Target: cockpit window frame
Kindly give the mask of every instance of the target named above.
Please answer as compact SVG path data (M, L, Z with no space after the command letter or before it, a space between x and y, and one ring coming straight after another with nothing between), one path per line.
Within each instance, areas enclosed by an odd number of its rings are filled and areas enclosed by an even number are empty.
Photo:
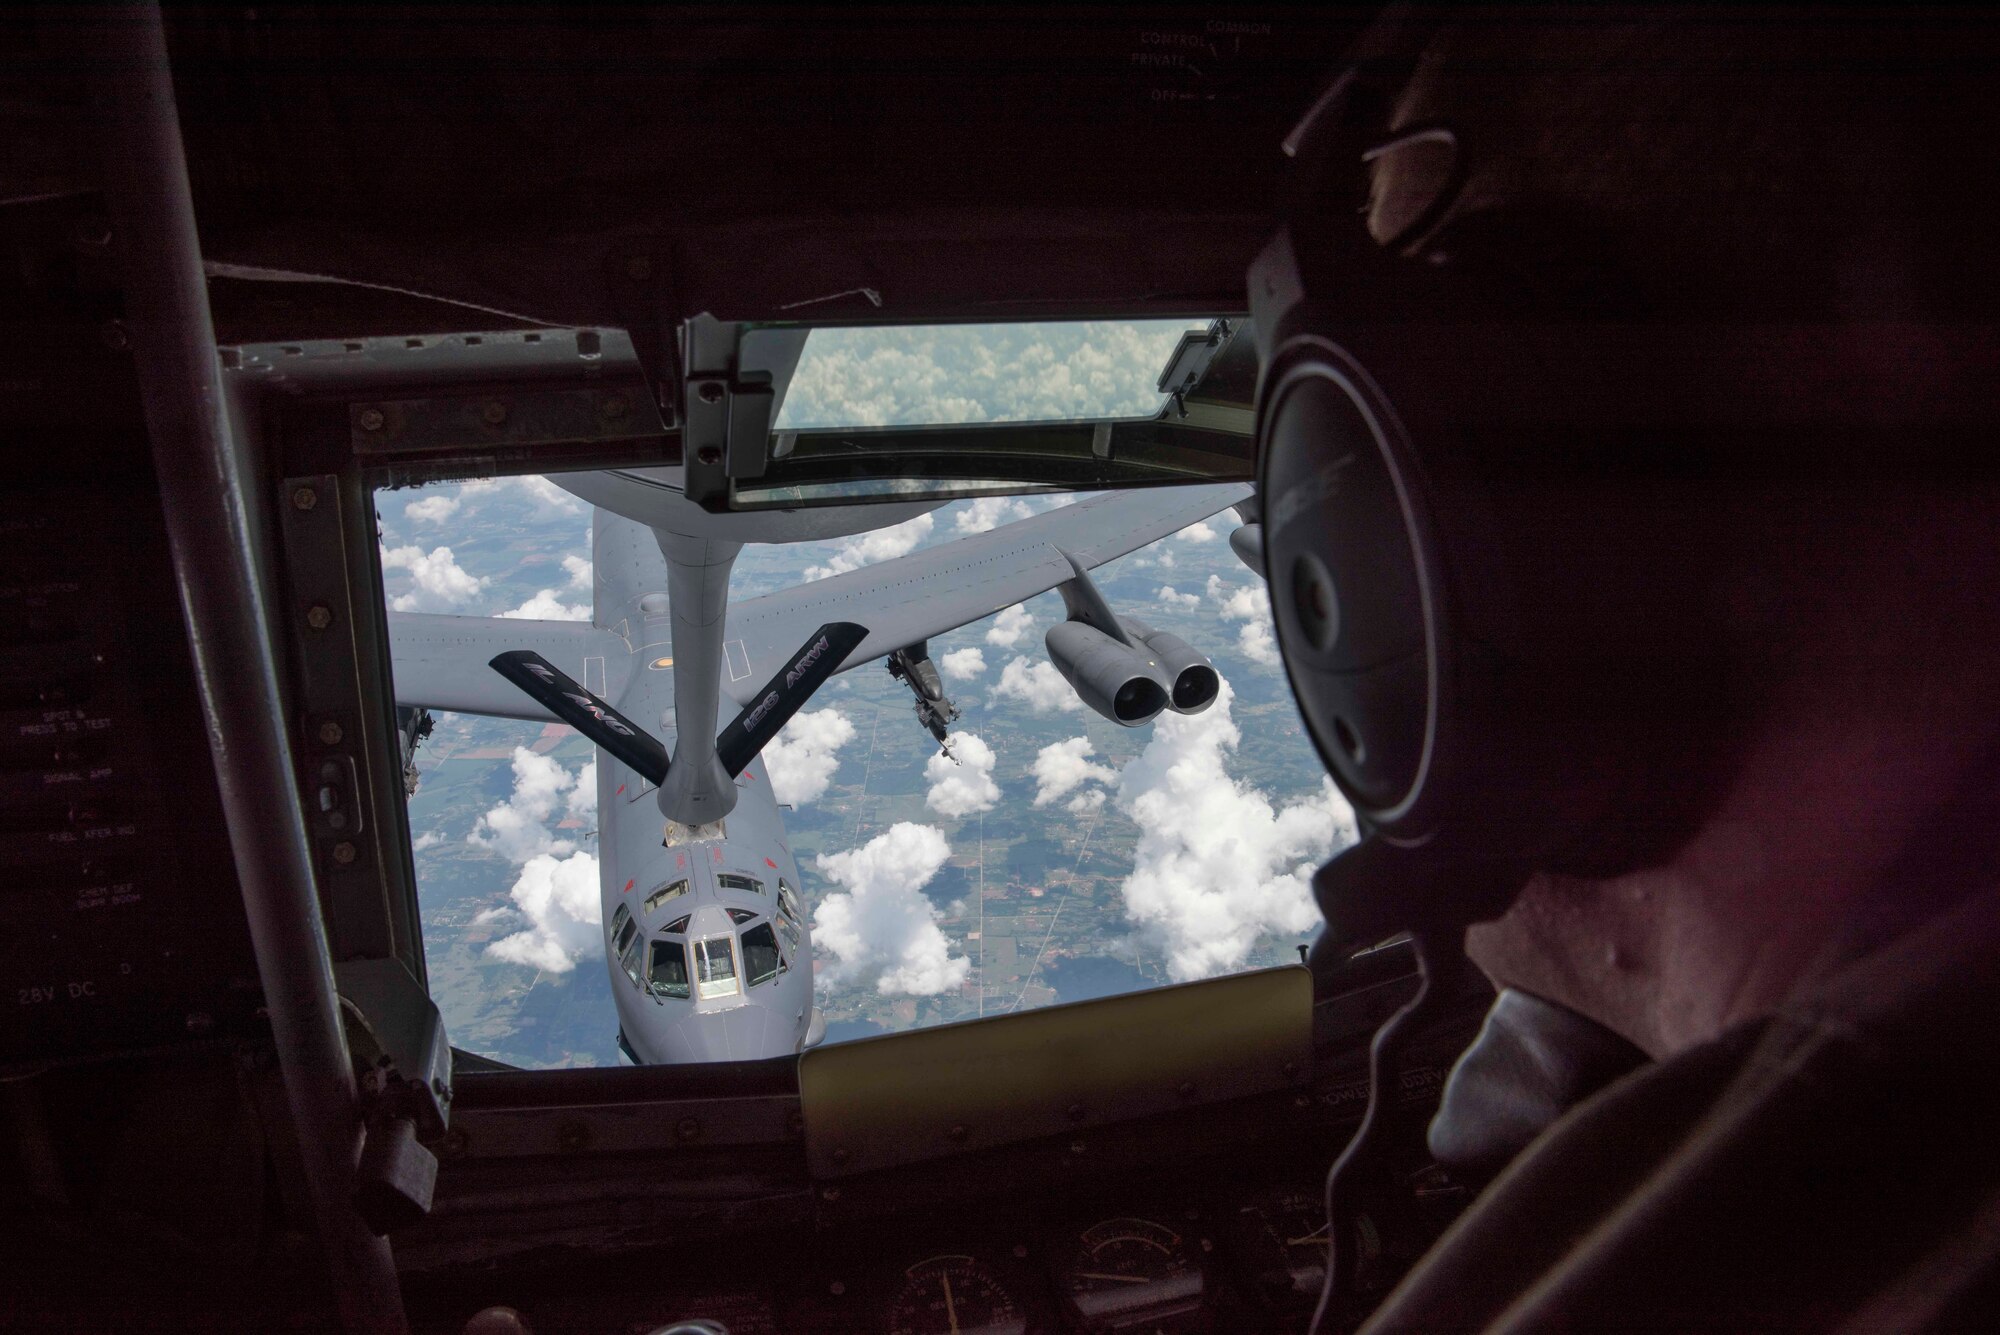
M739 948L744 970L743 976L746 989L772 981L784 972L784 955L771 921L767 920L749 927L742 932ZM772 962L770 970L760 976L753 976L751 970L752 950L751 937L760 933L769 940ZM762 949L761 943L757 948Z
M636 919L628 920L628 927L632 929L629 937L619 949L618 962L634 986L643 986L643 982L639 962L642 952L641 947L645 940L645 934L637 929Z
M755 894L761 898L769 898L769 891L761 879L744 873L720 872L715 875L715 883L718 890L732 890L741 893Z
M681 940L656 937L649 944L645 984L646 991L657 1001L692 999L694 986L685 942ZM678 985L661 982L656 976L659 962L670 951L679 958L682 981Z
M743 976L734 932L708 935L690 942L694 949L695 981L694 986L696 999L702 1001L722 1000L743 994ZM712 980L703 977L706 965L714 958L713 949L719 944L725 950L730 972L726 980Z
M662 906L688 894L692 888L691 878L681 877L675 880L664 883L649 893L643 902L643 912L649 916Z
M632 914L628 905L621 902L613 914L607 941L607 954L622 966L635 984L639 982L639 976L634 966L626 961L626 957L631 951L632 944L643 936L636 916Z

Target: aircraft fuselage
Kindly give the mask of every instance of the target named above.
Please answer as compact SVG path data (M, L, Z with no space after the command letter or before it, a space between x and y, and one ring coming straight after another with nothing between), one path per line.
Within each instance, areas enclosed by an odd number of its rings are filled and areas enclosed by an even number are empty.
M608 981L629 1055L640 1063L742 1060L797 1052L806 1042L814 1021L812 948L797 868L761 758L737 778L737 806L718 826L692 832L666 822L657 809L653 786L600 750L597 774L601 901ZM656 717L670 699L669 672L642 671L622 707L631 717ZM690 836L666 843L669 830ZM645 699L657 680L660 699Z

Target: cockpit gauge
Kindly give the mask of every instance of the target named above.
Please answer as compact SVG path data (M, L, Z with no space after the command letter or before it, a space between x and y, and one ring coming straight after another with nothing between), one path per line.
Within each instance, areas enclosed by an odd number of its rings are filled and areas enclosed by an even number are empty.
M923 1260L905 1270L902 1283L888 1308L886 1328L890 1335L1025 1335L1028 1325L1024 1310L1000 1274L990 1266L967 1254L946 1254Z
M1244 1281L1260 1299L1278 1311L1311 1310L1322 1288L1328 1256L1328 1226L1321 1194L1310 1188L1275 1192L1254 1198L1239 1209L1231 1231L1232 1248Z
M1137 1217L1120 1217L1102 1221L1080 1234L1060 1274L1060 1284L1079 1316L1096 1329L1183 1329L1173 1318L1200 1310L1204 1289L1204 1273L1185 1236L1163 1224Z

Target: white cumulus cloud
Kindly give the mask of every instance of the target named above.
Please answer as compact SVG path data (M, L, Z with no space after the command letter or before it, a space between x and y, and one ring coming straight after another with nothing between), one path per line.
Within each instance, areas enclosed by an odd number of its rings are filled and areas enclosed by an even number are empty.
M1032 516L1037 510L1020 497L981 497L971 501L954 515L954 525L958 533L964 535L983 533L1001 525Z
M1230 586L1217 576L1210 575L1206 585L1209 597L1217 601L1223 618L1244 622L1238 629L1238 648L1247 658L1261 666L1274 668L1280 665L1281 657L1275 641L1274 625L1266 591L1257 585Z
M1015 648L1034 626L1033 618L1024 605L1018 604L1000 611L985 636L987 644L1002 648Z
M934 529L934 516L927 511L908 521L841 540L827 565L808 567L804 573L805 580L812 581L849 572L871 564L903 556L916 548Z
M1074 690L1053 665L1047 662L1030 663L1026 657L1017 656L1003 667L1000 679L991 692L991 699L1016 699L1039 714L1054 711L1078 711L1084 706Z
M929 826L902 821L857 849L817 857L817 870L843 888L824 897L814 915L813 940L825 953L818 971L822 981L834 984L871 979L880 994L934 995L962 986L970 972L970 959L952 953L951 944L937 924L938 913L921 891L950 858L949 844L939 831Z
M1117 771L1088 759L1093 753L1093 746L1085 735L1042 747L1030 769L1039 786L1032 805L1039 808L1048 806L1088 782L1112 784L1118 780Z
M538 854L525 864L509 894L516 909L529 920L529 926L489 944L486 952L495 958L555 973L569 972L584 955L599 955L603 949L598 859L589 852L576 852L560 859L551 854Z
M582 514L584 506L579 499L542 475L523 475L502 480L502 485L509 486L534 504L536 517L545 518L557 516Z
M1116 804L1140 826L1133 871L1121 887L1128 918L1166 954L1170 976L1183 981L1241 968L1259 938L1268 933L1299 937L1310 933L1320 920L1308 886L1313 869L1333 851L1357 838L1352 811L1327 780L1316 796L1278 808L1262 793L1229 775L1225 762L1241 740L1231 716L1233 693L1226 680L1214 706L1199 716L1163 715L1146 750L1123 770Z
M1201 601L1200 595L1192 593L1181 593L1170 585L1164 585L1157 592L1157 601L1168 607L1180 610L1190 610L1198 606Z
M983 674L986 669L984 654L978 648L968 647L946 653L938 661L943 676L949 680L961 681L973 679Z
M941 753L931 756L926 765L925 774L930 787L926 797L927 806L945 816L956 819L990 810L997 804L1002 792L991 777L997 758L991 747L975 732L957 733L953 739L953 755L949 757Z
M850 720L835 707L796 714L764 749L761 757L777 803L798 806L814 801L824 794L839 766L838 750L856 735Z
M474 576L459 566L450 547L441 545L426 552L418 545L381 549L381 562L385 571L407 571L411 588L391 598L389 605L392 610L407 612L445 610L461 605L477 595L489 582L486 578Z
M602 953L598 860L592 852L578 850L575 840L557 834L551 824L565 817L591 818L596 802L595 760L585 764L574 776L557 760L517 747L513 757L514 787L507 801L481 815L467 841L499 853L521 868L509 893L512 910L527 921L522 929L492 943L486 952L495 958L557 973L570 971L581 957ZM491 921L511 911L489 909L474 921Z
M461 502L457 496L440 493L407 503L404 508L405 517L413 522L441 523L450 518L460 508Z
M1181 540L1197 544L1202 544L1214 541L1219 536L1207 520L1203 520L1184 528L1173 536Z
M498 613L500 617L522 619L580 621L591 620L592 608L587 604L565 604L556 590L542 589L516 608Z
M1268 616L1245 624L1238 630L1238 648L1245 656L1261 666L1272 668L1280 667L1282 660L1280 652L1276 644L1273 624Z
M573 588L590 589L593 585L593 564L590 558L580 555L572 554L563 557L561 564L570 577L570 583Z
M1080 792L1065 804L1065 809L1078 816L1094 814L1101 810L1106 800L1106 791L1099 788L1089 788Z
M570 815L587 816L595 805L594 761L573 776L557 759L517 746L512 759L514 786L508 799L479 817L467 839L472 844L498 853L519 865L540 854L568 854L576 849L575 841L554 832L551 823Z

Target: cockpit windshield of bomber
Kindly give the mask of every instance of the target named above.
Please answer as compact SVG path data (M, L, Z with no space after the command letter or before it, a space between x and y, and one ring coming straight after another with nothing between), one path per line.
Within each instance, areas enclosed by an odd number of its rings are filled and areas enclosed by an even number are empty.
M1308 885L1312 870L1357 837L1351 810L1324 777L1283 676L1264 582L1232 535L1256 517L1248 486L1166 487L1096 494L1043 490L854 508L852 522L743 542L727 569L716 720L681 718L701 692L672 593L678 540L604 504L604 474L542 474L379 490L375 497L429 985L456 1048L523 1069L745 1058L1297 962L1322 925ZM812 330L772 423L773 433L1015 422L1100 422L1188 415L1167 373L1186 341L1230 324L1206 317ZM489 648L535 651L573 685L595 718L679 758L696 728L756 727L765 678L780 684L787 657L762 661L754 628L783 613L798 624L764 647L783 657L882 589L957 598L956 562L1062 549L1078 563L999 606L969 601L918 644L870 647L820 684L733 778L733 806L715 822L671 819L674 786L494 679L484 649L463 667L505 717L420 696L403 645L423 628L478 623ZM1063 628L1093 599L1131 676L1108 689ZM1106 560L1110 528L1135 535Z

